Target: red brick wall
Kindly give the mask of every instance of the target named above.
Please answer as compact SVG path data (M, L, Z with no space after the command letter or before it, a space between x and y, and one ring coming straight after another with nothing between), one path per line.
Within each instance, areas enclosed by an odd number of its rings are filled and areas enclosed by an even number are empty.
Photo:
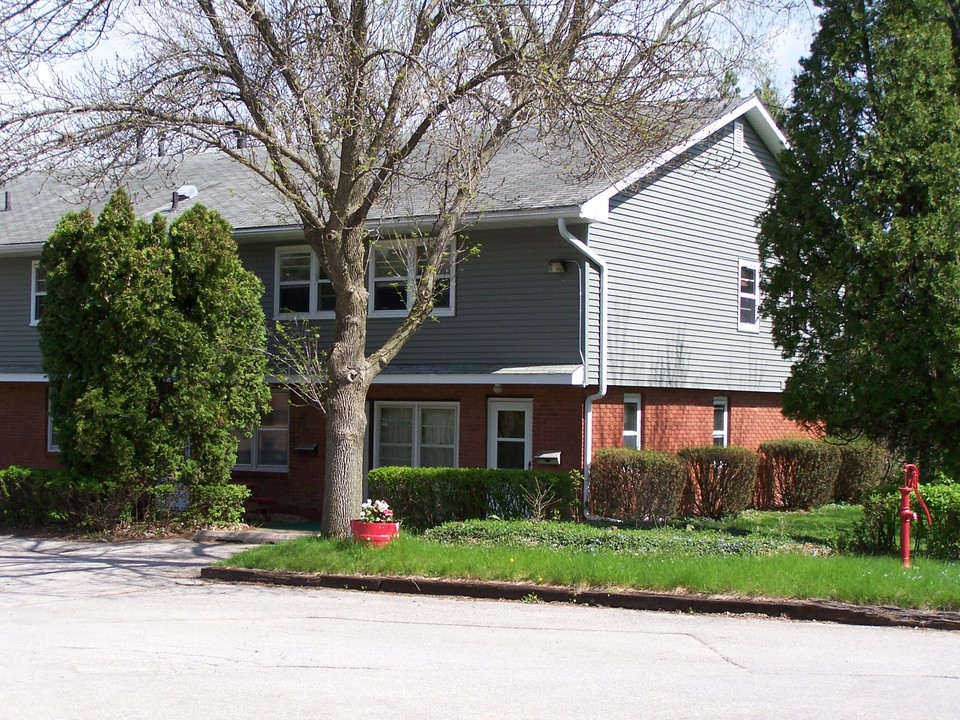
M493 393L493 385L374 385L367 398L371 401L413 401L458 402L460 414L459 463L460 467L487 467L487 403L489 399L533 398L533 453L560 450L561 466L547 469L562 471L582 467L582 410L584 391L578 387L502 386L501 393ZM293 406L291 412L289 471L285 473L249 472L238 471L233 474L236 481L256 483L255 494L272 499L271 507L274 512L296 514L310 518L319 518L322 511L325 435L324 416L313 408ZM317 443L317 455L297 453L294 448L303 443Z
M43 383L0 383L0 469L14 464L30 467L58 468L57 454L47 452L47 385Z
M616 388L594 406L594 449L605 447L622 447L623 399L624 393L640 394L642 401L641 434L644 448L674 452L685 447L713 444L713 398L719 396L728 397L729 444L746 447L756 452L760 443L767 439L789 435L810 435L793 422L782 417L779 393L726 392L659 388L642 388L630 389Z

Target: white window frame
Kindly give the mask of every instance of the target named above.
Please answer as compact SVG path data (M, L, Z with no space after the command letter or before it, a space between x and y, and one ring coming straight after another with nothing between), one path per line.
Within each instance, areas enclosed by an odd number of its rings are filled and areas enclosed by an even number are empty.
M55 436L53 419L50 410L49 396L48 398L47 407L46 438L46 442L47 452L54 453L59 453L60 449L59 444L55 442Z
M714 445L724 447L729 446L729 401L727 397L723 396L716 396L713 400L713 408L712 421L713 429L712 433ZM716 428L716 411L722 407L723 411L723 426L720 430Z
M422 409L440 409L453 410L454 418L453 467L459 467L460 406L459 402L420 402L398 401L374 401L373 444L373 458L372 467L381 467L380 455L381 413L383 408L411 408L413 413L413 421L411 425L411 467L421 467L421 449Z
M385 276L381 277L376 276L376 255L378 248L391 247L403 247L426 246L426 241L412 239L381 240L373 246L368 267L368 312L370 317L406 317L415 300L417 283L417 252L408 252L406 260L406 307L402 309L376 309L376 283L378 279L382 282L389 279ZM448 251L450 260L448 272L438 272L436 281L445 280L449 281L449 307L434 307L431 316L451 316L455 315L456 285L456 262L455 247L452 241Z
M321 298L318 289L321 266L316 255L310 247L306 245L300 246L288 246L278 247L275 252L274 273L274 319L312 318L334 318L336 313L332 310L321 310L317 308ZM280 276L281 268L281 257L296 254L309 254L310 260L309 295L308 310L304 312L282 312L280 300L281 282Z
M755 260L739 259L737 267L737 313L738 331L753 332L758 332L760 324L759 308L760 302L760 264ZM754 322L744 322L742 318L742 305L744 300L754 300ZM752 269L754 273L754 289L752 293L743 291L743 269Z
M642 398L640 394L625 394L623 402L624 410L623 445L624 448L629 448L628 442L628 438L636 439L633 447L636 449L642 449L643 445L642 440ZM636 426L628 429L626 425L626 406L631 405L636 406Z
M286 396L288 408L286 426L256 426L250 438L251 463L247 464L236 463L233 469L243 471L274 472L288 472L289 468L290 452L290 410L289 391L271 388L272 394ZM287 436L287 465L278 465L260 464L258 456L259 445L258 440L259 435L272 432L276 433L285 432Z
M41 318L37 312L37 298L47 296L47 290L38 291L38 278L40 271L40 260L34 260L31 264L31 283L30 306L30 325L35 326L39 324Z

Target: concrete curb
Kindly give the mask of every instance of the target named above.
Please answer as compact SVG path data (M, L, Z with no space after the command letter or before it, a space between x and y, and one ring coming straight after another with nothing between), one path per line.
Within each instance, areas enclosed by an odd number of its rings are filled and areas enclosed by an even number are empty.
M420 578L310 574L209 566L201 569L201 578L219 581L386 592L403 594L570 603L626 609L714 614L756 614L798 620L831 622L856 625L923 628L942 630L960 631L960 612L906 610L888 606L861 606L823 600L793 601L725 598L699 595L677 595L639 591L582 591L571 588L518 583L484 582Z

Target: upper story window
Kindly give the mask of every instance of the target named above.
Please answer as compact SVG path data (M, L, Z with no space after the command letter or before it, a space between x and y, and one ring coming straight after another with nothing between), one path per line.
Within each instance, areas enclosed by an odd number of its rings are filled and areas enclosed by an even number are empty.
M728 399L725 397L715 397L713 403L714 414L713 431L713 445L725 447L729 444L729 412Z
M40 320L43 314L45 305L45 301L47 293L45 272L41 268L39 259L32 262L31 271L31 300L30 321L31 325L36 325Z
M292 316L332 317L335 306L335 297L331 283L320 264L316 256L308 246L278 248L276 252L276 268L274 302L277 317Z
M250 438L239 438L236 468L242 470L287 471L289 461L289 420L290 412L289 393L281 390L271 390L271 410L261 418L261 422Z
M404 315L413 304L416 296L416 288L426 268L426 249L423 244L412 241L399 240L379 243L374 247L373 260L370 265L370 314L383 315ZM449 251L445 255L436 274L434 315L453 314L454 277L452 257Z
M623 416L623 447L630 449L639 449L642 447L641 432L641 395L624 395Z
M422 403L378 402L375 406L374 439L374 466L445 467L456 467L458 460L457 442L459 418L459 406L454 403Z
M332 285L313 251L307 246L279 247L276 252L274 294L275 317L302 317L333 318L336 300ZM407 241L394 241L376 244L368 275L368 285L371 315L405 315L415 299L416 287L426 267L426 250L425 245ZM434 315L453 314L454 277L451 253L446 253L437 274Z
M758 314L759 300L759 276L760 268L758 262L741 259L738 264L739 268L739 279L738 330L755 332L759 330L759 318Z

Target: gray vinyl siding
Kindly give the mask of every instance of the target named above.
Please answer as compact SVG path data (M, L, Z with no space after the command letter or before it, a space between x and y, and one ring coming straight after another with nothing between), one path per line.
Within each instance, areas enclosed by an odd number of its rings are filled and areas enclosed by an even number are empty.
M457 265L455 277L455 314L430 319L407 344L394 362L399 365L450 364L555 365L580 363L580 305L579 274L575 265L568 261L566 274L550 274L546 266L551 259L573 260L577 254L553 227L476 232L470 235L470 242L479 245L479 255L466 257ZM264 282L264 308L269 324L273 322L275 248L267 245L242 245L241 256L245 265L256 272ZM400 318L379 318L372 314L368 321L368 352L375 350L401 322ZM322 334L332 332L332 320L317 320Z
M761 321L759 332L738 331L739 291L739 259L757 261L755 217L764 209L778 172L774 158L745 121L745 147L742 153L734 153L732 123L667 167L612 199L609 222L590 226L590 246L607 261L609 269L609 383L620 385L726 390L780 391L790 368L770 341L768 323ZM591 295L591 333L597 332L595 286Z
M30 324L31 316L31 263L36 258L24 257L2 257L0 261L0 337L3 341L0 345L0 373L42 373L42 362L39 348L37 327Z

